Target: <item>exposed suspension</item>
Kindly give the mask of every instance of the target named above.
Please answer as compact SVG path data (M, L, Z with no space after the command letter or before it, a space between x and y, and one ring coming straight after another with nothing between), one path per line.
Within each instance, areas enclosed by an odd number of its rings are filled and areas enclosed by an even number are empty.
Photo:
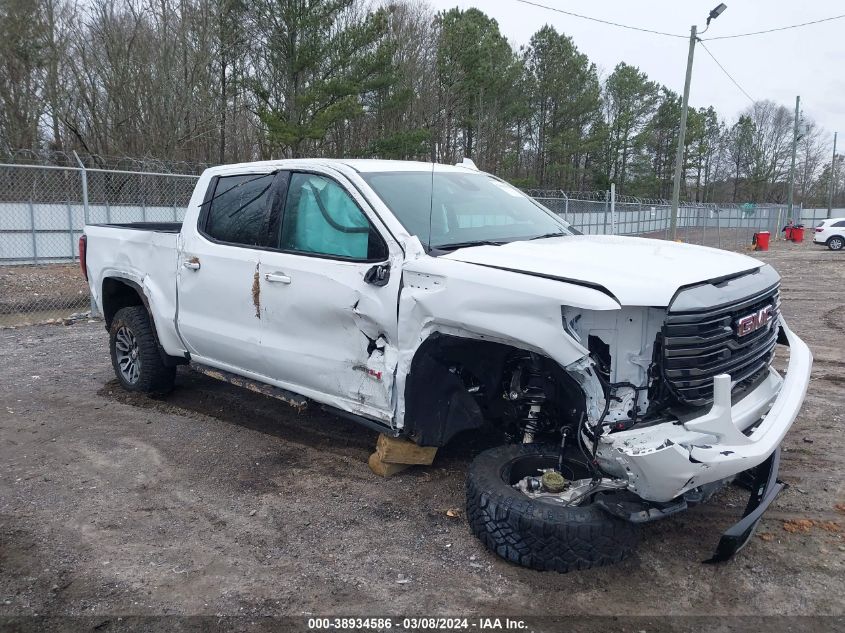
M506 398L520 407L520 420L523 433L523 443L533 443L536 435L539 430L542 411L546 398L542 368L540 357L534 353L530 353L520 359L512 373Z

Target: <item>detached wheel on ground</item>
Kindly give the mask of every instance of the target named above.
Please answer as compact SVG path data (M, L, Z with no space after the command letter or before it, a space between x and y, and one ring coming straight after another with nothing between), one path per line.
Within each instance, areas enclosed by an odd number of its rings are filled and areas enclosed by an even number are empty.
M505 559L533 569L565 572L612 564L620 561L635 549L638 539L637 527L630 523L611 516L588 500L582 505L567 506L553 500L530 497L512 486L521 478L538 473L538 469L556 467L558 459L557 449L533 444L518 444L498 447L481 453L471 464L467 476L467 515L472 530L486 546Z
M838 236L834 236L829 239L827 244L829 249L836 251L841 250L845 245L845 238Z
M146 309L142 306L133 306L120 309L115 315L110 326L110 350L113 367L118 380L126 390L151 393L166 393L173 389L176 370L175 366L167 366L163 363Z

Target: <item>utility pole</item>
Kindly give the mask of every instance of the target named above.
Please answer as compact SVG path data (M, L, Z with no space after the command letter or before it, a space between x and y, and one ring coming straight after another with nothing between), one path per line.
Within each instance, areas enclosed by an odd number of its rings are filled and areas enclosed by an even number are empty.
M830 183L828 201L827 218L831 218L833 201L835 191L836 173L836 156L837 134L836 131L834 134L833 151L830 174Z
M788 217L794 221L797 220L793 215L793 205L794 183L795 170L798 138L799 132L800 102L800 96L796 96L792 151L790 173L788 188Z
M671 240L677 240L677 225L681 178L683 170L686 125L688 114L688 105L695 46L697 39L697 25L692 25L691 29L685 81L682 103L682 108L674 174L670 224ZM708 29L712 20L719 17L727 8L725 3L721 3L708 13L705 29L702 34Z
M695 46L697 39L697 25L692 25L691 30L685 82L682 103L682 107L675 166L673 186L670 225L672 241L677 239L677 225L681 178L683 169L686 125L688 114L688 104L692 71Z

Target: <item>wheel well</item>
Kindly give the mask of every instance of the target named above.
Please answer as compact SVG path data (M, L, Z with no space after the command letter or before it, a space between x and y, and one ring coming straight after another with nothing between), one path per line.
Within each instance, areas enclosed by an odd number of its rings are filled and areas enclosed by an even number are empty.
M102 292L102 304L106 328L110 327L115 314L121 309L125 307L136 306L147 306L139 289L133 282L116 278L107 278L103 281Z
M434 333L421 344L414 356L405 386L405 432L416 443L423 446L443 446L458 432L479 428L488 421L508 421L507 405L503 398L506 373L513 368L513 358L526 356L528 351L501 343ZM555 412L555 425L576 422L584 408L584 395L577 383L557 363L545 356L539 356L547 381L548 400Z
M188 358L169 356L159 342L155 323L150 308L141 288L136 283L129 280L118 278L107 278L103 281L102 292L102 306L106 330L110 329L113 318L119 310L126 307L141 306L147 311L151 330L156 342L159 353L165 366L172 366L188 363Z

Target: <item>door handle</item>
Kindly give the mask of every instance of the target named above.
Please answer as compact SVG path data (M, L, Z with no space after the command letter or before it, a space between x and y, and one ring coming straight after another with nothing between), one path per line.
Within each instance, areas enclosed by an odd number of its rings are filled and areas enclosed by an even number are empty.
M286 284L291 284L291 278L287 275L278 271L277 273L265 273L265 281Z
M195 257L185 260L183 260L182 265L186 268L192 270L200 270L201 266L199 259Z

